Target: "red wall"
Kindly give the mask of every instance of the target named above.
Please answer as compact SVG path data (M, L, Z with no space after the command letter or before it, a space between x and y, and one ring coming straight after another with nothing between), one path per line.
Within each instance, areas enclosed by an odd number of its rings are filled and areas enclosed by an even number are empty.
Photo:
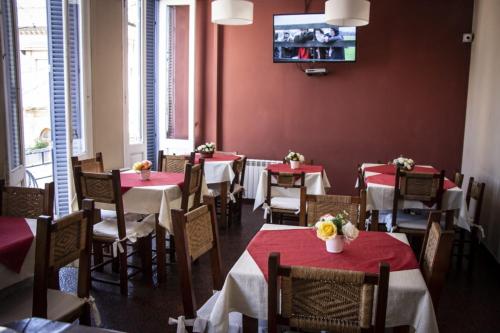
M282 159L290 148L325 166L335 193L352 193L355 180L356 165L364 161L386 161L403 154L422 164L431 164L450 173L461 165L467 91L470 46L461 42L462 33L471 31L473 6L473 0L388 0L372 2L370 25L358 29L357 62L326 65L330 74L325 77L308 77L293 64L274 64L272 60L273 48L272 20L274 13L304 13L304 0L254 0L254 22L251 26L223 27L218 39L210 20L209 8L205 8L205 32L211 39L206 43L204 55L213 60L203 74L211 78L202 84L204 100L211 103L199 105L209 122L202 123L197 133L197 140L216 140L219 148L230 151L236 150L252 158ZM309 12L322 12L324 1L314 0ZM220 65L219 74L211 72L213 63Z

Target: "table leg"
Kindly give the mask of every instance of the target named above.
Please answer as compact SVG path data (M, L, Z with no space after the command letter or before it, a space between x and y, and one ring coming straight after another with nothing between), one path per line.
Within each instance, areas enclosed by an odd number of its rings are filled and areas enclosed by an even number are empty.
M166 258L165 237L165 230L159 223L159 214L155 214L155 218L156 240L156 249L157 273L158 283L161 283L165 281Z
M221 223L224 227L228 227L229 225L227 217L227 206L228 186L228 182L221 182L220 185L220 193L221 199L220 197L221 203Z
M378 231L379 229L379 211L377 210L372 210L371 213L371 224L370 231Z
M243 333L247 333L250 332L254 333L257 332L258 328L258 319L253 318L245 315L243 315Z

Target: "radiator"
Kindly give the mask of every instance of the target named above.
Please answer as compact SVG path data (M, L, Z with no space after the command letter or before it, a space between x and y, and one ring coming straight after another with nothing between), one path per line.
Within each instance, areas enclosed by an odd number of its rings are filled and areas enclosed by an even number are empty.
M244 184L245 192L244 197L250 199L255 199L256 192L261 172L263 170L270 164L280 163L283 161L273 160L247 159Z

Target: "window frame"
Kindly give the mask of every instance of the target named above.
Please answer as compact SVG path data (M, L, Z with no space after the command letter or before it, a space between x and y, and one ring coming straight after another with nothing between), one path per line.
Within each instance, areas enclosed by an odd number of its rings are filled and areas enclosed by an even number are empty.
M159 5L159 12L158 29L159 39L158 52L159 54L166 49L162 47L163 43L161 42L162 31L165 27L165 23L160 19L162 18L167 6L189 6L189 37L188 48L189 46L188 57L188 139L170 139L166 137L165 119L167 115L159 111L166 109L158 102L159 116L158 114L159 130L159 136L158 140L159 148L170 153L174 153L181 154L194 150L194 135L195 93L195 77L196 31L196 0L160 0ZM158 75L158 90L162 91L163 85L160 83L168 81L161 78L162 70L166 68L162 63L161 57L159 57L158 66L159 70Z

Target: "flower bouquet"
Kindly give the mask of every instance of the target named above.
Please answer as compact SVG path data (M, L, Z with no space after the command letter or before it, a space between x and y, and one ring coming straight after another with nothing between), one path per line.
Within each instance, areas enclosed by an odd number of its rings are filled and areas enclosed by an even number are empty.
M392 164L396 166L398 168L404 169L410 171L414 168L415 164L414 160L409 158L406 158L402 156L400 156L400 157L393 160Z
M290 150L288 154L285 158L286 161L290 163L290 167L293 169L297 169L300 168L300 164L304 162L305 160L304 156L302 154L295 152L291 151Z
M204 144L197 147L196 151L200 153L203 158L212 158L215 151L215 143L211 142L208 142Z
M141 179L144 180L149 180L151 175L151 172L152 162L148 160L142 160L144 161L134 163L133 167L132 168L135 172L140 173Z
M323 215L315 225L316 233L317 237L326 242L326 252L335 253L339 253L343 251L344 243L352 241L358 237L359 231L354 224L351 223L348 219L349 214L345 211L334 216L329 214Z

